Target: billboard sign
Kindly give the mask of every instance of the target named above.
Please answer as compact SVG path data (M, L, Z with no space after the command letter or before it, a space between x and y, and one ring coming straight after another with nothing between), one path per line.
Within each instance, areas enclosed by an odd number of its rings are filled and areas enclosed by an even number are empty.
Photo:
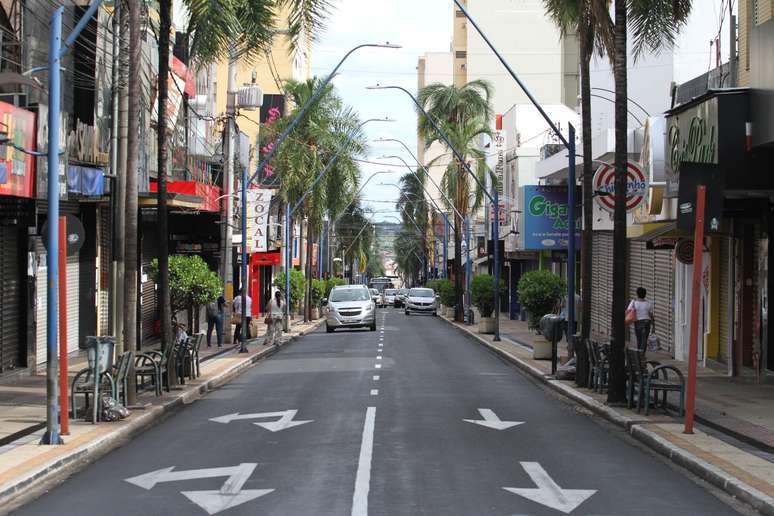
M0 131L4 132L3 139L7 138L8 143L3 154L0 158L0 195L4 195L29 198L33 198L33 183L34 157L17 149L35 149L35 114L31 112L0 101Z
M268 233L269 211L270 205L274 191L270 189L248 189L247 194L247 248L249 253L268 252Z
M523 209L522 218L522 241L524 250L563 250L567 247L569 235L569 226L567 203L567 186L545 186L529 185L522 188ZM581 217L577 217L575 234L576 244L580 246L580 237ZM581 192L578 188L576 198L580 199Z

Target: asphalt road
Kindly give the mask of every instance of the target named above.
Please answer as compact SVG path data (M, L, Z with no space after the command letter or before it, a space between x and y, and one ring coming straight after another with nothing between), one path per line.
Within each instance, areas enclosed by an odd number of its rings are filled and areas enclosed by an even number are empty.
M301 339L233 381L91 465L56 488L17 511L18 515L211 515L540 515L544 514L625 515L715 515L736 513L731 508L676 470L540 388L492 354L433 316L404 316L401 311L379 310L377 331L317 332Z

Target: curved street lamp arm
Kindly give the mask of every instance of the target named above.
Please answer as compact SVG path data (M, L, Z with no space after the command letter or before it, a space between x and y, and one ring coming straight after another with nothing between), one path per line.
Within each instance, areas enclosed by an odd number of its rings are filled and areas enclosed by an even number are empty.
M360 49L365 47L386 48L401 48L397 45L388 44L371 44L370 43L356 46L346 53L333 70L325 79L296 115L289 125L277 139L269 152L259 164L255 172L249 179L248 183L253 182L258 175L262 172L266 165L273 157L292 131L309 110L314 103L318 100L341 66L351 54Z

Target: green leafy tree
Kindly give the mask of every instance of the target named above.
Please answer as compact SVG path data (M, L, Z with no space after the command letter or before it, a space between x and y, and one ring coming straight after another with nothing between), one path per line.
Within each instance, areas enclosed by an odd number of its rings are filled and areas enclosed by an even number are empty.
M688 20L693 0L616 0L614 11L614 33L613 72L615 87L615 199L613 240L612 340L610 358L610 378L607 399L609 403L620 403L626 400L625 387L626 380L625 361L625 323L627 275L626 198L627 185L628 133L627 51L628 47L627 39L630 31L633 39L632 47L636 58L646 51L657 52L673 45L678 34Z
M169 257L170 302L173 315L181 311L200 306L216 300L222 289L217 273L211 270L200 256L174 255ZM155 258L151 264L149 275L154 282L158 282L160 276L159 269L159 261Z
M482 80L474 80L460 87L437 83L426 86L419 91L418 99L420 103L449 139L452 145L469 165L478 178L481 184L485 184L486 174L490 172L485 160L485 152L478 146L483 136L491 136L490 121L493 115L491 104L492 87L489 82ZM448 156L438 156L430 165L442 160L450 161L443 176L441 186L456 209L454 217L454 267L456 304L455 320L462 321L463 273L461 247L463 222L460 215L464 217L479 207L483 199L483 192L469 175L462 162L456 159L448 160ZM445 141L425 116L420 112L418 130L427 148L436 142L448 147ZM473 199L471 204L471 192Z
M520 280L518 286L519 301L529 314L529 326L534 329L539 327L540 320L544 315L555 312L556 307L565 294L566 284L562 278L548 271L542 270L526 272Z
M325 297L327 288L327 284L325 280L317 279L313 279L311 289L311 301L313 306L319 306L323 298Z
M472 302L478 309L482 317L491 317L494 310L494 296L495 292L494 281L494 277L487 274L474 276L471 282L471 296ZM506 290L504 281L500 279L500 290L501 295Z
M302 271L291 269L290 278L290 287L291 309L294 311L298 310L303 299L306 286L306 280ZM279 290L284 298L286 293L285 286L285 273L281 272L275 279L273 283L275 287Z
M591 325L591 314L593 281L592 268L593 246L593 182L594 166L592 149L590 62L594 52L601 56L606 52L612 56L613 42L613 26L609 11L608 0L544 0L544 5L548 14L560 30L563 38L572 37L573 33L577 34L579 44L580 64L583 161L582 181L583 193L583 227L581 247L581 261L582 309L580 325L583 339L588 339ZM575 378L579 386L586 386L588 362L584 346L576 346L578 373Z
M334 286L338 286L346 284L345 279L335 277L331 277L325 281L326 285L325 286L325 298L329 297L330 293Z
M441 303L446 306L453 307L457 300L454 283L450 280L446 279L438 279L436 285L438 294L439 294Z

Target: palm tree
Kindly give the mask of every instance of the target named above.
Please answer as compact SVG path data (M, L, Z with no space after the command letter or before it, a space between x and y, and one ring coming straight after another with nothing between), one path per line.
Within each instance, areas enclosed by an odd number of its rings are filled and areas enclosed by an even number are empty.
M612 340L610 363L610 386L608 392L608 403L618 403L625 400L625 369L624 365L626 292L626 184L628 95L627 90L627 31L631 31L633 39L633 48L635 59L645 51L656 52L673 44L679 31L687 21L691 8L692 0L673 0L666 2L659 0L642 0L632 1L616 0L615 5L614 50L615 112L615 196L613 258L613 273Z
M486 163L484 154L479 145L483 136L493 136L489 123L492 117L490 98L492 94L492 86L485 80L474 80L460 87L435 83L427 86L419 91L418 100L430 117L434 119L448 138L451 144L467 163L472 161L479 180L483 185L489 168ZM462 321L463 290L461 261L462 221L460 215L466 217L471 209L478 209L483 199L483 191L476 185L473 205L469 202L472 182L463 164L455 158L448 165L443 177L441 186L456 209L454 217L454 275L456 304L455 313L455 320ZM437 141L448 147L448 145L426 117L420 113L418 130L428 147ZM439 156L431 164L446 158Z
M329 85L294 131L293 138L296 145L283 146L274 157L273 165L283 173L275 179L280 182L280 195L284 201L295 205L320 173L336 158L319 186L312 190L296 213L306 219L306 276L311 277L312 245L321 232L323 218L326 213L332 218L341 211L348 197L341 193L351 191L357 186L360 172L354 159L365 151L365 137L356 114L352 109L347 107L336 93L333 86ZM304 81L288 81L285 86L286 93L297 108L287 116L272 124L269 139L285 129L297 112L314 93L322 82L318 77ZM310 316L311 282L307 282L308 286L305 305L305 318Z
M560 30L562 37L567 37L576 32L579 40L580 54L583 170L582 175L584 228L582 233L581 256L582 313L580 322L583 342L590 337L593 278L592 273L593 239L593 170L591 114L590 62L595 50L601 57L605 52L612 56L613 44L613 28L608 9L607 0L544 0L544 5L548 14ZM576 383L582 387L586 387L588 361L585 346L576 346L577 364Z
M411 284L418 284L420 273L423 269L423 262L420 258L424 255L427 248L427 232L429 211L424 194L425 175L423 170L417 169L415 173L407 173L399 180L400 194L395 206L401 214L403 222L403 228L401 233L395 241L394 246L399 268L412 280Z

